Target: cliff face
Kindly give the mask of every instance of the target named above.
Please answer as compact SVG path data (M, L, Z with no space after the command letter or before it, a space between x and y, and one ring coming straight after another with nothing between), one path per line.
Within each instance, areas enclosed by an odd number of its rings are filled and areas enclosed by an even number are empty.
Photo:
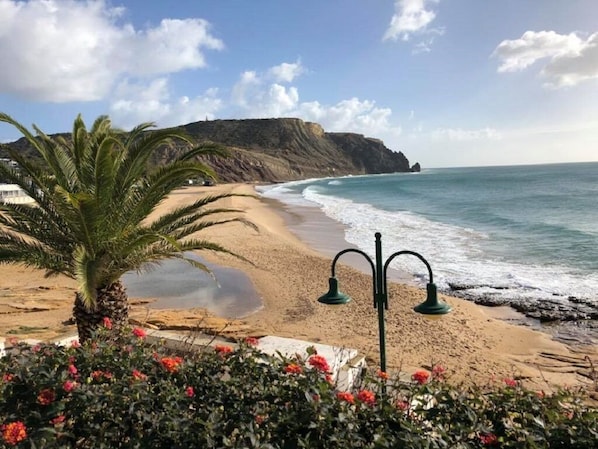
M384 146L381 141L350 133L327 133L320 125L291 118L273 119L225 120L208 121L192 123L183 127L199 141L210 141L222 144L230 148L233 154L231 158L206 161L217 171L220 181L262 181L271 182L295 180L313 177L340 176L351 174L368 174L412 171L407 158L400 152L394 152Z
M352 133L326 133L320 125L291 118L273 119L221 120L196 122L182 126L197 142L213 142L221 144L229 148L232 154L228 159L209 158L205 161L214 168L220 182L277 182L319 177L416 171L419 166L415 164L412 170L406 157L400 152L394 152L389 149L379 140ZM163 163L175 156L173 149L165 149L153 159L155 163ZM7 145L26 152L24 138Z

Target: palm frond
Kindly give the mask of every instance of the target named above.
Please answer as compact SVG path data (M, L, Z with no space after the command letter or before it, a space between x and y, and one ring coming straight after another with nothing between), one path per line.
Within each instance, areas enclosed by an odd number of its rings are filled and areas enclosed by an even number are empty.
M234 197L246 197L257 198L253 195L233 193L223 193L216 195L208 195L203 197L188 205L182 206L164 214L152 222L151 227L156 230L165 228L176 222L184 217L195 217L194 220L199 219L207 214L205 207L222 199ZM240 210L231 208L220 208L218 209L211 209L209 210L219 211L214 213L242 212ZM173 225L175 228L179 226Z
M102 273L103 269L102 264L102 260L89 254L84 248L80 246L75 251L73 255L74 259L76 278L78 282L78 289L81 296L86 307L91 309L95 303L96 297L96 291L99 284L98 280Z
M231 193L208 196L171 211L147 225L147 218L168 195L194 177L214 177L214 170L196 159L200 156L227 154L226 149L214 144L196 145L188 134L181 128L150 130L152 123L142 123L127 133L112 127L109 117L99 116L88 130L80 114L74 119L71 137L50 137L34 125L35 135L8 115L0 113L0 120L15 127L40 156L43 163L38 164L9 149L9 156L19 164L19 171L0 164L0 175L20 187L35 201L35 205L0 204L0 263L20 262L46 270L47 274L61 273L78 280L81 298L88 307L93 307L97 290L116 282L125 272L142 270L169 258L184 259L199 269L208 270L205 265L186 256L185 251L206 250L226 253L247 260L218 244L197 238L199 232L213 226L236 222L254 226L242 217L217 218L240 211L233 208L208 206L219 200L233 196L246 196ZM180 156L166 165L152 168L150 162L153 153L168 146L180 151Z
M242 217L233 217L235 218L217 220L194 222L186 226L169 231L176 239L182 239L212 227L232 223L239 223L252 228L257 231L258 229L252 222Z
M176 162L163 167L160 167L152 173L145 177L144 182L137 186L138 195L129 199L138 200L136 204L128 205L128 208L131 214L130 221L135 222L143 221L153 211L155 207L167 197L172 192L183 185L187 179L203 174L205 171L200 164L190 161Z
M194 159L199 156L206 156L211 155L221 157L230 157L230 151L225 147L221 145L211 142L207 142L195 147L191 150L186 152L177 159L181 161Z

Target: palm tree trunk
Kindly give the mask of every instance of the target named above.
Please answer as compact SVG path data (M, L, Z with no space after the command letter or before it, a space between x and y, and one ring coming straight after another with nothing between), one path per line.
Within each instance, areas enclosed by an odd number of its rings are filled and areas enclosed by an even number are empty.
M117 333L128 324L129 302L125 287L118 281L108 286L98 289L95 307L89 310L83 302L81 295L77 293L73 310L73 314L77 325L79 340L82 343L90 339L97 330L104 325L104 317L109 318L112 325L112 332Z

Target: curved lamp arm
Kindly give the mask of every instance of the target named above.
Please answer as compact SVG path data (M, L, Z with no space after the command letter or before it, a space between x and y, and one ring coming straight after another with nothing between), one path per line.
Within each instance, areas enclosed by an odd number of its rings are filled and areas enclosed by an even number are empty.
M374 264L372 260L365 252L358 249L351 248L340 251L334 258L331 267L331 277L335 279L335 267L338 260L342 255L346 253L353 252L362 255L369 263L371 267L372 271L373 287L374 305L375 309L377 305L376 300L377 293L376 282L376 270Z
M432 270L430 265L424 257L420 254L416 252L407 250L402 250L404 251L399 251L392 254L386 261L384 265L383 271L384 285L384 292L386 295L387 289L387 270L390 263L394 258L400 255L406 254L414 256L421 260L426 266L428 271L429 280L429 284L433 284L433 275Z

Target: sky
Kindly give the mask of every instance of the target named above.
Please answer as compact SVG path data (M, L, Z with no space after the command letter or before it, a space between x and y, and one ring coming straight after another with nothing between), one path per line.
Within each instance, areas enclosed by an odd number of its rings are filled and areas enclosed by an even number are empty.
M154 122L159 128L203 120L290 117L318 123L328 132L354 132L383 140L387 147L426 167L503 165L598 161L598 0L200 0L154 1L0 0L0 109L31 129L33 123L46 133L68 132L80 112L89 127L99 115L109 115L115 126L128 129L143 122ZM12 142L21 136L13 127L0 123L0 142Z

